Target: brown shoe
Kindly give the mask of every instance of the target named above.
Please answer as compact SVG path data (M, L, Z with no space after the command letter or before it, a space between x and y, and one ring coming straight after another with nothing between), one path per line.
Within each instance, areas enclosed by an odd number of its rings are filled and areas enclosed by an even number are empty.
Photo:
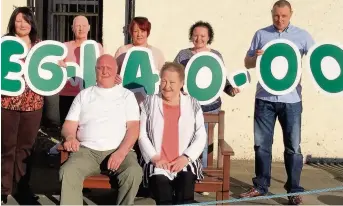
M239 195L240 198L247 198L261 196L265 195L261 193L255 188L251 188L250 190L246 192Z
M302 200L301 196L297 195L298 196L290 196L288 197L289 201L289 205L298 205L302 204Z

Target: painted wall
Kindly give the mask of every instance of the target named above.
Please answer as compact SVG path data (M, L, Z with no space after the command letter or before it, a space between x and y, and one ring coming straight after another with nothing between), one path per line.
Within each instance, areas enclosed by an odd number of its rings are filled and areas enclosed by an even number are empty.
M16 6L17 7L22 6L26 6L27 4L27 0L1 0L1 35L5 34L6 33L9 20L12 13Z

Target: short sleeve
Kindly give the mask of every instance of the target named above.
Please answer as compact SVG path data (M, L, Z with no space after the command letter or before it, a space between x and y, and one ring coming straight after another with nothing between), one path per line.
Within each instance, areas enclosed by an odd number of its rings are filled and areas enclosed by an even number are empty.
M177 55L174 60L174 63L179 63L180 64L181 63L180 58L181 54L181 50Z
M307 31L306 34L306 41L305 46L304 53L306 56L309 50L315 43L315 42L312 37Z
M154 49L155 51L156 56L155 54L154 57L155 58L157 58L157 62L159 62L157 64L158 68L155 68L159 71L160 71L165 63L165 59L164 55L161 50L160 50L156 48Z
M134 94L130 91L128 91L128 94L125 100L125 109L126 121L139 121L140 117L139 107L136 99Z
M74 121L78 121L80 120L81 106L81 93L79 93L75 98L70 108L67 116L65 120Z
M259 49L260 49L259 46L259 42L260 40L258 32L256 32L253 38L249 49L247 53L248 56L253 57L255 55L255 51Z
M102 45L99 43L98 43L100 54L100 56L104 54L104 50Z

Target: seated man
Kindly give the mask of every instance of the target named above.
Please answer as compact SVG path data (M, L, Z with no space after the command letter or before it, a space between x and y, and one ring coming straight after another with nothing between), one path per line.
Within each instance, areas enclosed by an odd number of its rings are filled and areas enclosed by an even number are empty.
M113 57L109 55L103 55L97 59L96 70L96 77L97 85L83 90L77 95L69 111L62 129L62 134L65 139L63 145L65 150L71 152L69 159L61 166L60 173L60 181L62 182L61 195L61 205L83 205L83 197L82 192L84 179L88 176L99 174L102 171L109 172L118 182L119 189L116 204L132 205L142 179L142 169L138 163L136 154L132 149L139 135L139 119L140 117L138 104L133 93L119 85L114 84L117 71L117 64Z

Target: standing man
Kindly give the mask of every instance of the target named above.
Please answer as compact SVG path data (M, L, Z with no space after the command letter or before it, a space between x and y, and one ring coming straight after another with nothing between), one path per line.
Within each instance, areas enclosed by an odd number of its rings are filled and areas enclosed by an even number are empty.
M256 94L254 118L254 139L255 161L255 170L256 176L253 180L254 187L247 192L240 195L240 197L253 197L265 195L268 191L270 185L271 171L272 147L275 122L278 117L283 133L283 139L285 148L284 153L284 158L285 166L288 178L284 187L288 193L302 192L304 190L300 185L300 178L303 165L303 158L300 147L301 137L301 115L302 111L301 92L301 84L297 85L295 90L285 95L274 95L269 93L258 84ZM291 5L287 0L280 0L275 3L271 12L272 14L273 25L267 27L259 30L255 34L252 41L251 46L247 53L245 60L246 69L255 68L257 57L263 54L263 46L269 42L276 39L286 39L292 41L298 48L302 56L307 53L309 48L315 43L309 33L289 23L293 12ZM296 205L302 203L302 198L299 196L289 196L289 203Z
M130 91L115 83L118 68L115 59L110 55L105 54L98 58L96 66L96 77L97 85L89 87L81 91L75 98L69 112L63 125L62 132L64 139L63 148L71 153L69 159L60 167L61 195L61 205L82 205L83 201L82 192L83 182L86 177L93 175L98 174L102 171L110 174L110 179L114 178L118 183L118 194L116 204L125 205L133 205L135 197L138 191L143 175L142 168L139 166L136 153L132 149L139 136L139 118L140 120L139 108L134 94Z
M82 43L88 39L88 34L90 27L88 20L85 16L76 16L73 21L72 29L76 40L69 41L64 43L68 49L68 53L64 61L60 61L59 65L63 67L67 67L66 66L65 62L74 62L80 65L80 48ZM83 84L83 81L78 81L81 79L75 78L70 78L67 82L65 86L61 91L59 95L60 95L59 102L60 122L62 126L67 115L70 107L75 97L80 91L80 84ZM100 55L104 54L103 53L103 48L99 42Z

